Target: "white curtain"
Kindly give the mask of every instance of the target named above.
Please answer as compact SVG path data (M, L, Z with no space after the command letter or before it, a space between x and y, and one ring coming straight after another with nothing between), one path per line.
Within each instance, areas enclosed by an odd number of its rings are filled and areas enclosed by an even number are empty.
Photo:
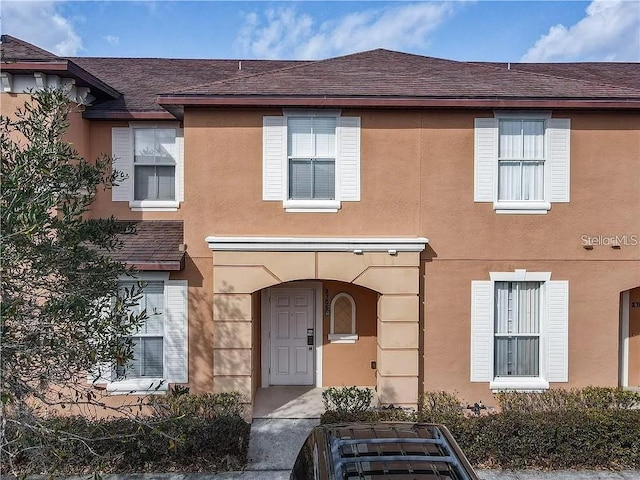
M539 372L539 336L540 314L540 284L536 282L495 282L495 366L495 376L537 376Z
M544 196L544 122L537 120L533 121L513 120L500 120L499 148L499 179L498 200L542 200Z

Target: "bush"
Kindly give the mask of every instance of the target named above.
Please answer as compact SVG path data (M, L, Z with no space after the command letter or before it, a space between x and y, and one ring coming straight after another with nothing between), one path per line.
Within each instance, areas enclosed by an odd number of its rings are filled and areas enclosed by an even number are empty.
M327 388L322 394L323 402L326 410L336 412L340 414L353 414L370 410L374 394L372 390L368 388L359 388L354 386L352 387L342 387L338 388L334 387Z
M640 407L640 393L625 390L618 388L596 387L585 387L587 388L566 390L562 389L552 389L539 393L501 392L495 395L500 411L527 412L531 411L544 412L553 412L561 410L570 410L591 408L602 409L627 409Z
M584 389L566 391L558 389L539 394L525 393L502 393L495 395L502 412L476 416L465 415L463 406L456 396L445 392L427 392L420 399L417 413L396 408L342 412L335 410L328 411L320 418L323 423L394 421L416 421L446 424L472 465L488 468L519 469L526 468L559 469L640 469L640 412L637 393L601 387L589 387Z
M173 418L183 416L195 416L210 419L215 419L221 416L241 416L243 412L243 406L241 395L237 392L227 392L223 393L213 394L192 395L181 393L166 395L150 396L148 403L155 415L161 418Z
M168 395L151 401L156 414L148 417L93 420L82 417L52 417L40 420L38 429L22 429L16 418L7 418L7 439L13 443L18 454L0 465L0 473L16 473L20 475L39 474L43 472L60 474L115 473L174 471L188 472L237 470L245 466L250 426L240 415L239 395Z

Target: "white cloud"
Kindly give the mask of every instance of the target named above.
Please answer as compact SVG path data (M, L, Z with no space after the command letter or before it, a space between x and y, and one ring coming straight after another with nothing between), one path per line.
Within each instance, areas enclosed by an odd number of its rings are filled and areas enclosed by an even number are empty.
M341 18L328 20L316 26L316 21L308 14L298 12L294 7L270 9L262 14L250 13L245 16L244 23L238 34L237 43L243 54L248 54L260 58L280 58L319 59L359 51L381 48L403 50L424 47L428 44L428 36L462 4L458 2L423 2L412 4L405 4L384 8L366 10L349 14Z
M82 41L70 20L61 14L59 9L61 2L49 1L2 1L0 5L0 11L2 18L2 28L3 32L33 44L39 47L61 56L76 56L82 49Z
M108 35L103 37L101 37L111 45L115 46L119 44L119 40L120 40L118 36Z
M569 27L559 24L551 27L548 33L540 38L527 52L521 59L525 62L573 61L640 61L640 0L593 0L586 10L586 16L577 23Z

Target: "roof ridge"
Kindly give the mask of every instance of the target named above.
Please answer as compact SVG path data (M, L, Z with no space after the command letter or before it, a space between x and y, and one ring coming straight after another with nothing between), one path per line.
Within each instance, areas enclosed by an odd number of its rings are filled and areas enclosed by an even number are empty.
M221 85L247 79L303 67L313 64L318 64L354 56L359 56L379 51L408 56L435 60L460 64L465 63L458 61L409 53L382 48L378 48L357 52L316 60L311 60L307 61L301 60L288 60L297 64L285 67L269 70L239 77L223 79L213 82L205 83L197 85L193 85L187 89L178 90L165 93L166 94L178 94L189 93L189 91L208 86Z
M302 63L281 68L276 68L272 70L268 70L251 74L246 74L239 77L222 79L213 82L209 82L191 86L187 89L183 89L165 93L166 94L174 94L187 93L192 90L202 87L209 86L218 85L260 76L262 75L285 71L296 68L319 62L317 61L298 61ZM291 62L297 62L296 60ZM163 93L157 94L162 95Z

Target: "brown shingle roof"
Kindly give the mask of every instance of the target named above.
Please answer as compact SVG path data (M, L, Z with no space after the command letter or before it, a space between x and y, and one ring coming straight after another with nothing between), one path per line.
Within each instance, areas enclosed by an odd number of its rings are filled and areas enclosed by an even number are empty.
M193 86L225 79L236 78L299 63L288 61L244 60L217 60L138 58L113 58L73 57L72 61L94 75L104 80L119 91L124 93L123 97L96 105L87 112L87 117L99 117L110 112L127 111L135 111L166 112L163 108L156 103L156 94L164 92L185 89Z
M577 79L591 82L630 87L636 89L640 88L640 64L628 62L581 62L579 63L512 63L508 64L504 63L477 63L481 65L489 65L500 68L523 71L569 79Z
M182 105L368 106L446 106L491 108L496 107L581 107L640 108L640 63L510 64L452 61L380 49L317 61L218 60L145 58L111 58L77 57L64 59L8 35L2 35L3 62L13 57L18 64L5 63L4 68L26 68L29 62L66 63L62 67L74 72L78 79L105 92L84 114L87 118L174 118L167 110L180 116Z
M123 234L119 237L123 243L123 248L112 255L115 259L133 266L139 270L156 270L175 271L184 269L184 249L179 248L183 242L183 221L152 221L146 220L131 222L135 229L135 234Z
M344 97L348 96L367 97L493 98L545 98L549 99L570 98L640 98L640 85L633 89L624 82L613 83L613 74L608 83L578 79L578 71L571 78L542 74L524 69L513 69L499 68L494 65L452 61L379 49L361 53L293 66L276 71L266 72L238 79L228 79L175 92L176 95L221 96L257 96ZM631 69L640 70L640 64L629 64Z
M13 62L26 60L33 61L41 61L56 60L60 58L52 53L19 39L9 35L4 34L0 36L0 55L3 62Z

